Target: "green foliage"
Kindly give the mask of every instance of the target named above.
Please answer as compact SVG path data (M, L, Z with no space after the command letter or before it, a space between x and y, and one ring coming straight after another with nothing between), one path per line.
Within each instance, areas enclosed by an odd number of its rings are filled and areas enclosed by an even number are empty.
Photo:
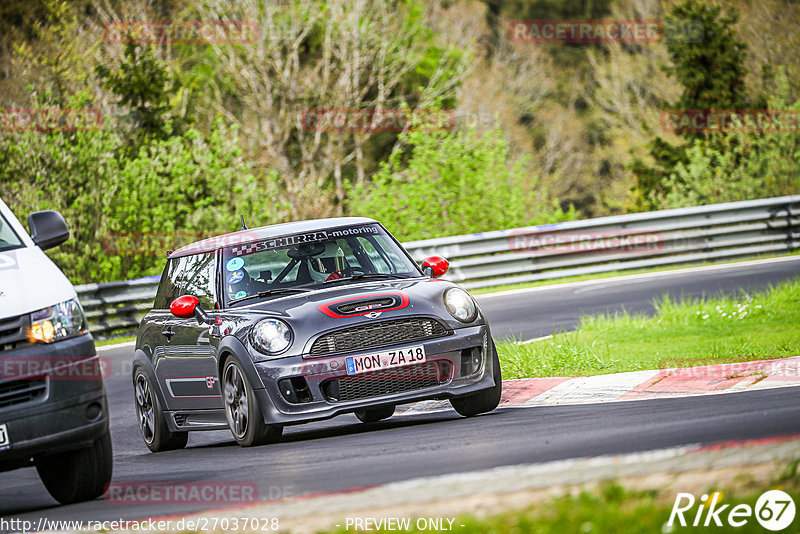
M746 102L744 79L746 72L744 65L747 46L735 35L735 25L738 20L738 12L732 7L723 15L721 7L707 4L694 0L686 0L673 8L667 19L667 26L677 28L672 32L675 38L667 39L666 45L673 65L667 71L676 77L685 88L676 105L678 109L690 110L697 109L736 109Z
M68 134L57 132L48 133L26 132L3 136L0 140L0 194L21 221L25 221L29 212L51 208L60 211L67 220L71 234L70 240L50 254L74 282L98 281L103 278L97 264L104 261L101 254L104 207L107 201L105 194L114 181L116 137L113 133L102 131L95 132L79 131Z
M559 376L592 375L652 369L696 366L789 357L800 353L800 339L795 332L800 313L796 304L800 298L800 278L796 278L761 293L727 297L674 300L665 295L654 303L655 313L653 317L623 313L583 317L576 332L555 334L552 338L523 344L507 342L498 344L498 353L505 378L521 378L535 376Z
M303 114L310 110L363 110L413 108L435 102L451 109L457 105L456 90L470 59L470 51L455 45L432 28L428 4L421 0L383 0L354 4L345 0L269 3L202 0L188 5L183 15L188 19L221 19L254 21L261 29L254 43L203 48L186 46L176 50L185 73L202 73L203 81L196 84L200 120L220 111L240 124L245 152L261 169L278 170L295 218L312 218L347 214L344 209L347 183L366 181L391 154L398 137L397 131L358 129L316 131L303 127Z
M84 66L97 51L100 43L86 43L74 37L81 32L82 21L79 15L79 8L73 3L62 0L41 0L30 5L31 13L38 12L40 18L29 21L17 21L26 33L30 34L29 39L12 43L18 65L12 62L12 68L23 73L28 70L38 71L40 77L35 87L31 87L31 96L41 105L65 106L75 95L76 91L85 90L89 74ZM0 34L0 50L2 50L2 41L6 36ZM0 51L0 61L4 57ZM6 24L0 23L0 29ZM20 81L25 78L24 73Z
M737 109L743 106L746 100L744 81L746 45L736 37L734 27L738 19L737 11L731 7L724 16L720 7L706 4L695 0L686 0L673 7L667 19L667 25L673 38L667 39L666 44L672 64L667 71L676 77L683 86L683 91L679 99L670 107L680 110L718 110ZM642 210L657 209L662 206L655 200L664 195L667 188L680 187L680 179L687 173L677 170L694 164L693 171L697 173L701 158L696 156L693 164L689 162L688 150L692 142L704 139L704 134L689 133L683 135L690 141L676 146L659 137L652 139L648 145L649 155L653 163L646 163L640 158L636 158L629 164L636 177L637 207ZM713 172L713 169L702 169L703 173ZM704 184L714 188L714 184Z
M686 160L677 162L673 170L664 181L662 190L652 196L653 204L663 208L682 207L795 194L800 192L800 133L783 131L772 133L730 133L713 135L706 139L696 139L686 150ZM778 75L778 94L768 100L768 109L779 110L788 109L784 99L788 92L788 81L781 71ZM789 109L800 112L800 100Z
M219 120L209 121L204 132L191 127L192 120L181 100L186 93L170 66L150 46L126 45L123 60L118 66L100 65L94 70L105 88L116 96L121 117L106 115L103 128L53 128L42 131L6 132L0 140L0 194L20 218L37 209L59 209L71 228L71 240L48 254L75 283L111 281L159 273L163 267L165 251L197 239L238 229L238 214L244 214L251 225L270 224L284 219L286 205L277 201L277 180L274 174L257 174L242 153L237 128L224 126ZM97 105L86 91L71 95L67 102L62 91L57 99L44 98L31 87L30 100L65 111L92 108ZM70 45L65 48L73 55L78 45L64 34ZM47 65L70 64L65 57Z
M22 220L29 212L41 209L58 209L70 225L71 240L49 254L74 283L84 283L126 279L159 273L163 267L164 244L171 248L198 238L237 229L238 213L244 213L251 225L275 223L282 218L285 206L275 202L274 175L257 179L241 155L235 130L216 124L207 138L191 129L184 136L152 141L130 157L117 157L123 140L113 131L24 132L5 137L0 142L0 157L5 163L0 169L0 194Z
M710 141L698 140L686 150L687 161L678 163L671 174L665 179L663 195L655 197L659 206L664 208L683 207L794 194L800 191L800 169L798 165L800 154L800 136L793 134L765 134L761 135L729 134Z
M199 236L234 229L240 211L252 225L289 219L360 213L381 218L404 240L481 231L574 218L576 213L558 208L575 203L590 217L629 205L623 194L635 172L639 210L798 192L798 136L793 134L685 135L679 140L656 137L648 142L646 158L628 161L652 135L659 107L686 108L779 107L765 98L773 94L782 64L787 66L796 101L797 34L790 29L798 11L774 0L758 6L735 0L747 24L736 27L737 13L708 0L642 2L631 0L485 0L487 21L471 2L392 0L352 5L344 0L273 2L208 0L111 3L100 9L90 0L35 0L0 8L1 107L103 108L106 125L102 131L2 133L0 144L0 193L22 218L32 209L55 208L65 213L75 238L53 254L77 282L133 277L156 272L160 257L143 254L114 256L103 251L109 237L142 232L179 235L169 248ZM493 116L504 135L469 132L306 131L297 118L304 110L398 108L436 106ZM507 43L507 19L664 18L662 9L669 9L668 24L677 28L661 43L612 47L572 44L542 47ZM106 21L131 20L238 20L255 22L260 29L253 43L118 45L103 39ZM671 59L669 70L684 90L652 91L641 81L664 66ZM531 178L509 160L529 153L539 176ZM700 29L701 42L681 39L681 28ZM239 126L238 132L214 123L220 115ZM744 84L763 77L759 91ZM129 238L124 247L144 245ZM549 190L562 195L558 205Z
M508 148L500 133L495 131L480 137L475 131L453 132L421 128L411 130L401 136L404 148L396 151L373 178L372 184L355 187L351 192L349 209L351 213L374 217L382 221L400 240L414 240L440 236L463 234L561 221L575 217L572 210L564 212L553 202L548 201L544 191L536 191L536 180L524 177L522 164L510 165L508 161Z
M118 105L129 110L127 115L129 135L133 144L138 145L143 139L151 136L160 139L165 139L183 130L183 120L175 120L173 113L173 100L181 89L175 78L164 63L158 60L149 46L130 43L125 46L125 59L120 65L118 70L112 72L106 65L98 65L95 70L97 75L113 93L119 97Z
M655 200L664 195L667 178L673 171L679 163L685 163L687 159L686 150L690 143L674 146L660 137L656 137L648 142L647 148L653 164L645 163L642 159L637 157L632 160L630 167L636 178L635 194L636 192L635 207L639 210L644 211L661 208L660 204Z

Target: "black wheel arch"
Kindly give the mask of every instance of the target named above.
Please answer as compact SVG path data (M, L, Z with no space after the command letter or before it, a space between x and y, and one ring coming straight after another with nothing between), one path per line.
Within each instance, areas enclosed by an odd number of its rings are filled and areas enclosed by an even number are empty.
M255 367L255 364L244 344L235 336L229 335L222 339L217 349L217 356L218 378L222 380L223 367L224 363L228 357L232 357L237 360L254 390L264 389L265 385Z
M162 390L161 385L157 379L151 360L147 356L141 349L137 349L134 354L131 372L131 379L135 387L135 379L137 371L141 369L152 385L154 385L155 394L157 395L159 404L162 408L168 406Z

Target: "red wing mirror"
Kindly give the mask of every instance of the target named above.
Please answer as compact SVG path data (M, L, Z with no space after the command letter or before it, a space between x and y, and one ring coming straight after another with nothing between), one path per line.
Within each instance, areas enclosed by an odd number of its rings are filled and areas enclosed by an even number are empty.
M449 262L445 258L438 256L430 256L423 261L422 264L423 272L432 278L438 278L445 275L449 269Z
M194 316L195 310L199 303L199 299L197 297L190 295L185 295L176 299L171 303L170 308L171 313L177 317L182 318L191 318Z

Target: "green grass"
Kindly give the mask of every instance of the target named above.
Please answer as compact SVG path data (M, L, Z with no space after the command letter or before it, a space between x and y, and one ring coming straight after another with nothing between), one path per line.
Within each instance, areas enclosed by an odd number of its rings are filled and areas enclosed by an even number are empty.
M549 339L523 344L511 341L497 344L504 379L543 376L562 376L591 375L650 369L680 367L777 358L800 355L800 277L758 294L742 294L737 298L695 299L676 302L665 296L655 303L656 313L654 317L636 316L625 313L584 317L575 332L560 333Z
M787 254L775 255L760 255L733 261L701 262L677 266L665 266L657 268L646 268L626 270L611 271L600 273L576 276L562 277L532 282L473 289L469 290L471 294L476 295L487 294L505 291L552 285L558 284L623 276L628 275L656 272L677 271L695 267L715 265L733 264L762 259L785 257L800 255L800 249Z
M752 515L744 526L734 527L727 524L727 516L731 509L738 504L747 504L753 510L760 494L770 489L781 489L790 495L796 503L800 502L800 477L797 470L797 462L792 462L768 484L744 481L738 484L736 489L722 491L718 506L729 505L719 516L723 526L703 527L691 527L699 507L698 502L684 514L688 527L680 527L676 520L672 528L667 526L674 501L678 490L629 490L613 481L607 482L592 490L585 490L577 494L553 498L524 509L507 511L482 518L466 515L456 518L453 524L453 532L460 534L510 533L517 534L581 534L600 533L630 534L705 531L724 533L762 533L767 532ZM800 520L796 515L794 522L782 532L795 532ZM711 495L720 488L708 488L705 493ZM694 492L695 498L699 501L701 492ZM346 530L342 528L333 532L344 534ZM414 527L406 532L422 532ZM699 524L706 519L705 509Z

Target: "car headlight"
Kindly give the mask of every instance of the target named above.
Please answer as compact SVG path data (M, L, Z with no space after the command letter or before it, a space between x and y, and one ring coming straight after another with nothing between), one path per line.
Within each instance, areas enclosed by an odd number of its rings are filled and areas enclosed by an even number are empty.
M38 311L31 314L31 326L29 338L31 342L41 342L48 343L77 336L86 332L86 322L83 310L76 298Z
M451 315L460 321L467 323L475 320L477 316L477 308L473 299L467 292L459 288L452 288L447 290L444 296L444 302L447 309Z
M272 355L282 352L288 348L292 341L292 331L288 324L280 320L274 319L264 319L256 324L253 328L252 333L252 341L254 345L259 351Z

